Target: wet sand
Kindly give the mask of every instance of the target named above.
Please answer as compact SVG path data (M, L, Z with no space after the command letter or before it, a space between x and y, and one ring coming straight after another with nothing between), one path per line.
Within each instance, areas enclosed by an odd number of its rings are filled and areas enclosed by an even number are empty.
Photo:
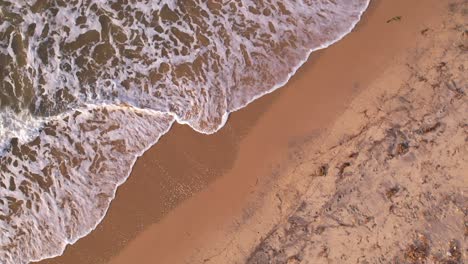
M254 102L246 108L232 114L226 126L215 135L201 135L184 126L177 125L152 148L139 159L128 181L120 187L105 219L91 234L66 249L63 256L39 263L78 263L82 264L107 263L198 263L215 260L217 255L226 247L230 250L222 256L228 263L249 255L252 250L280 219L276 217L254 217L261 212L268 215L269 206L264 206L262 198L289 180L290 168L300 163L304 156L300 155L302 145L322 136L347 108L354 97L363 92L387 69L393 65L401 62L400 55L414 46L420 32L436 21L438 12L443 9L439 1L375 0L355 30L343 40L328 49L314 53L285 87ZM302 189L296 186L295 191L278 198L275 202L292 201L299 197ZM282 211L290 210L295 205L291 202L289 207L280 207ZM387 21L400 15L402 20ZM235 233L243 234L241 241Z

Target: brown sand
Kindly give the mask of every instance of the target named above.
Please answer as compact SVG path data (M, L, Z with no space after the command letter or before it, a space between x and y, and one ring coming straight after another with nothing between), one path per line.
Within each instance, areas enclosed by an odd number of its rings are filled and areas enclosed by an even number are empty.
M399 65L404 65L408 50L415 49L424 29L439 26L447 9L448 1L428 0L375 0L354 32L337 44L323 51L315 53L284 88L260 99L232 115L226 126L217 134L209 136L197 134L184 126L176 126L154 147L139 159L130 178L119 190L117 196L104 220L95 231L68 248L63 256L40 263L117 263L217 263L244 262L258 244L282 248L282 244L269 242L278 229L270 230L287 216L291 210L296 208L310 185L310 172L303 176L302 160L320 160L314 155L313 147L332 142L348 132L342 128L356 129L352 126L362 124L356 119L349 119L352 125L337 127L336 122L343 119L343 113L358 93L364 94L373 88L376 82L397 84L408 76L395 74L381 81L383 73ZM270 257L260 245L250 259L254 262L258 252L266 259ZM323 132L334 124L335 132L327 139ZM325 196L334 194L334 190L322 186ZM401 21L386 22L394 16L401 16ZM371 106L373 101L366 102L361 99L361 104Z
M301 194L297 199L283 200L281 207L293 206L294 210L283 213L277 209L282 219L247 255L234 258L249 263L436 263L444 264L467 263L468 213L468 103L466 96L468 77L465 72L468 65L466 20L468 1L452 1L450 6L446 3L440 10L446 14L441 21L427 25L416 42L416 46L401 57L401 61L388 68L371 84L370 89L361 93L321 139L303 144L300 154L304 159L286 174L291 176L290 185L276 188L275 192L281 198L289 192L296 190ZM308 188L296 188L297 182L301 182ZM228 255L231 250L226 250L217 261ZM234 235L241 241L246 233ZM265 218L269 214L257 216ZM275 199L270 196L264 200Z

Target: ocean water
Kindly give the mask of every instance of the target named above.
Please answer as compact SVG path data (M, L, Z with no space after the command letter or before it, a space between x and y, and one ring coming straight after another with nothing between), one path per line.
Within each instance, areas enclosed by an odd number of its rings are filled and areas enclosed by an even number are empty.
M136 159L168 132L174 122L185 124L202 133L214 133L224 125L230 113L244 107L252 101L284 85L312 52L335 43L351 31L369 4L369 0L0 0L0 264L21 264L62 254L65 247L91 232L104 217L117 188L127 178Z

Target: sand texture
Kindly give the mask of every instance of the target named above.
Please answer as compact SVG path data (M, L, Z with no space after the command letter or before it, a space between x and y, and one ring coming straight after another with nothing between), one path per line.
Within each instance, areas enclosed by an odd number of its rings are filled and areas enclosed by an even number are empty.
M409 53L405 60L385 72L382 77L372 84L372 90L363 93L351 105L350 109L341 117L320 146L314 145L304 150L304 161L295 169L305 177L313 178L306 192L298 201L299 206L282 220L261 242L250 256L246 263L467 263L468 201L466 194L468 190L468 104L466 93L468 59L466 55L466 10L462 8L462 1L450 6L450 16L439 27L423 29L417 48Z

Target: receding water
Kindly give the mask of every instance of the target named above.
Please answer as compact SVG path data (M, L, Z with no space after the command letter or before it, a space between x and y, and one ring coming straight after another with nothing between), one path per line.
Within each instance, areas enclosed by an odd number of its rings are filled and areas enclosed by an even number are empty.
M127 178L136 158L152 145L176 122L185 124L202 133L213 133L223 126L229 113L241 108L257 98L285 84L311 52L336 42L351 31L368 5L367 0L100 0L0 0L0 263L19 264L59 255L68 243L73 243L93 230L104 216L117 188Z

